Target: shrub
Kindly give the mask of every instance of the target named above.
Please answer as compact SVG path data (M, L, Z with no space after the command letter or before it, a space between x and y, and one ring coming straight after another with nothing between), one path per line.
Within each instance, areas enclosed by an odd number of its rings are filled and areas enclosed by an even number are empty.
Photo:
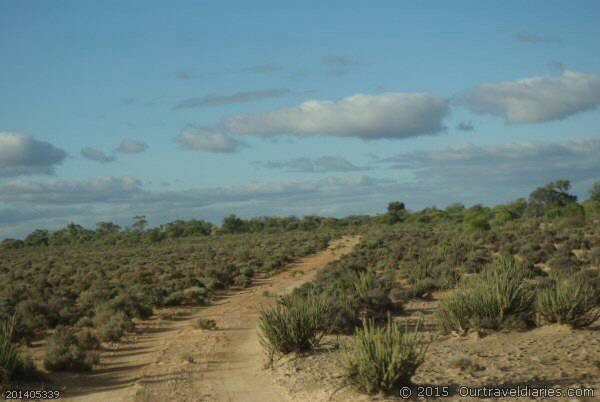
M600 317L600 293L596 288L581 281L560 281L551 286L545 287L538 290L536 307L538 312L545 321L552 323L568 324L575 328L589 326Z
M85 351L80 344L74 331L71 328L61 327L49 338L44 363L45 368L51 371L90 371L95 363L97 363L97 357L93 354Z
M104 306L97 310L96 315L94 318L94 323L96 327L99 338L104 341L117 341L128 331L132 331L134 327L130 317L122 311L115 312L110 306Z
M490 230L491 227L488 221L485 217L481 216L475 216L470 218L469 217L466 222L470 229L477 231L486 231Z
M122 311L130 317L136 317L141 319L145 319L149 318L152 314L152 307L142 301L140 297L126 293L120 294L110 301L110 306L116 311Z
M498 329L505 327L529 323L533 301L533 295L523 282L524 276L513 257L499 259L494 266L490 266L480 274L467 281L450 296L442 300L436 314L441 327L444 332L453 332L463 335L471 329Z
M259 317L260 341L272 360L275 353L287 354L293 352L303 352L310 351L318 345L324 333L325 320L327 316L328 308L321 298L313 297L288 296L283 298L270 310L261 309Z
M182 291L182 295L181 300L179 304L202 305L206 304L208 291L206 288L200 287L190 287Z
M195 321L194 326L199 329L210 330L215 330L217 329L217 325L215 320L209 319L200 318Z
M361 323L358 312L352 302L347 299L343 299L332 297L325 299L325 301L328 307L327 310L327 315L323 324L327 333L334 334L351 334L357 326ZM401 306L400 302L396 302L396 306Z
M93 332L88 329L84 329L76 334L78 344L85 350L95 350L100 349L101 346L98 338Z
M413 334L403 333L397 324L388 315L388 323L383 327L377 327L372 319L363 323L363 328L357 329L350 345L346 347L343 356L343 363L347 379L361 391L371 394L379 392L388 392L401 386L409 384L412 376L424 360L426 348L419 340L419 334L416 330Z
M394 306L389 296L389 292L377 278L373 272L358 272L351 275L351 281L353 292L348 295L353 297L359 305L359 309L364 313L366 317L372 317L380 320L387 313L395 308L399 308L399 306Z

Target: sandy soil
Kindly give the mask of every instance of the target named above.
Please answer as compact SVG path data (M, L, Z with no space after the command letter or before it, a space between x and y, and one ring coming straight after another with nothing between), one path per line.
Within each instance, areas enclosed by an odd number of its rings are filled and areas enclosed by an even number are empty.
M66 399L81 401L279 401L292 400L286 389L274 382L274 371L263 369L266 359L257 337L258 313L261 305L267 306L274 303L276 295L288 293L294 288L314 278L317 272L328 263L351 251L358 242L358 237L345 237L332 242L327 250L301 259L288 267L283 273L269 278L257 279L254 285L246 289L227 292L219 296L217 301L210 307L182 309L186 314L177 321L164 321L155 316L150 320L139 323L137 333L129 337L123 342L111 346L102 355L99 367L90 374L58 373L49 375L54 384L61 385ZM193 324L199 318L215 319L218 330L204 330L195 328Z

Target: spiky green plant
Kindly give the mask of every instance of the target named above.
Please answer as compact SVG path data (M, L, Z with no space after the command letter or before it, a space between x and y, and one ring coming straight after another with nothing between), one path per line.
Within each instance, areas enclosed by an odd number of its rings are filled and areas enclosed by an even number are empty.
M525 284L523 280L523 275L512 258L506 257L498 260L480 274L463 283L453 294L442 300L436 314L442 330L446 332L453 332L463 335L471 329L497 329L517 323L525 323L531 318L534 295Z
M7 382L11 380L15 371L22 365L22 360L17 345L12 341L15 323L15 316L1 323L0 324L0 383Z
M371 291L377 287L377 279L372 272L358 272L353 279L352 283L356 293L358 295L359 299L365 301L369 298Z
M552 285L538 290L536 307L538 312L543 319L548 322L555 323L568 324L576 328L588 326L600 318L600 313L599 292L596 288L581 281L560 281Z
M324 332L328 310L328 305L319 297L303 297L295 295L284 297L271 309L261 308L259 318L260 341L272 361L275 354L287 354L293 352L304 352L312 350L319 344Z
M388 392L399 387L410 383L411 378L419 366L423 363L426 351L426 345L420 341L418 329L411 333L404 333L397 324L392 321L391 316L388 315L388 320L386 325L382 327L377 327L374 321L363 322L363 327L357 329L350 344L346 346L342 356L342 361L348 381L362 391L371 394L381 392Z
M487 283L499 305L499 317L501 321L508 315L518 315L525 314L530 311L534 298L534 294L525 286L523 281L524 277L523 273L512 256L503 256L498 259L495 265L483 272L483 281Z

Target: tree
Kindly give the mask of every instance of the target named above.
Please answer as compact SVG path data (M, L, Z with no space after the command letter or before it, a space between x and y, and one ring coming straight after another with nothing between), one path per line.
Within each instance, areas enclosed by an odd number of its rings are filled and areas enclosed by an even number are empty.
M234 214L232 214L224 218L221 228L224 232L229 233L240 233L245 231L246 227L245 222Z
M49 237L49 232L46 230L40 230L38 229L33 232L24 239L25 244L29 246L46 245L48 245Z
M389 213L393 214L397 214L402 212L405 211L405 204L402 202L397 201L393 202L390 202L387 209Z
M577 197L568 193L570 186L570 182L567 180L557 180L559 181L547 183L544 187L539 187L530 194L529 199L529 207L532 213L537 216L543 215L550 209L562 208L577 201Z
M385 218L385 222L392 224L399 222L403 220L406 214L405 204L403 202L395 201L389 203L387 209L387 214Z
M96 225L96 229L98 233L103 235L111 233L117 233L121 229L120 226L115 224L111 222L98 222Z
M132 228L137 231L143 231L147 223L146 217L144 216L135 216L134 218L133 216L134 223L132 224Z

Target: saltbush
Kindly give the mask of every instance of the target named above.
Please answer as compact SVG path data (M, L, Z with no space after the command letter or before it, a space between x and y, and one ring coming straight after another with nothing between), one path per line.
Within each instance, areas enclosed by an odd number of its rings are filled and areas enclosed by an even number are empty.
M44 363L45 368L51 371L90 371L95 363L97 363L97 358L95 354L85 351L81 345L73 329L65 327L61 327L49 338Z

